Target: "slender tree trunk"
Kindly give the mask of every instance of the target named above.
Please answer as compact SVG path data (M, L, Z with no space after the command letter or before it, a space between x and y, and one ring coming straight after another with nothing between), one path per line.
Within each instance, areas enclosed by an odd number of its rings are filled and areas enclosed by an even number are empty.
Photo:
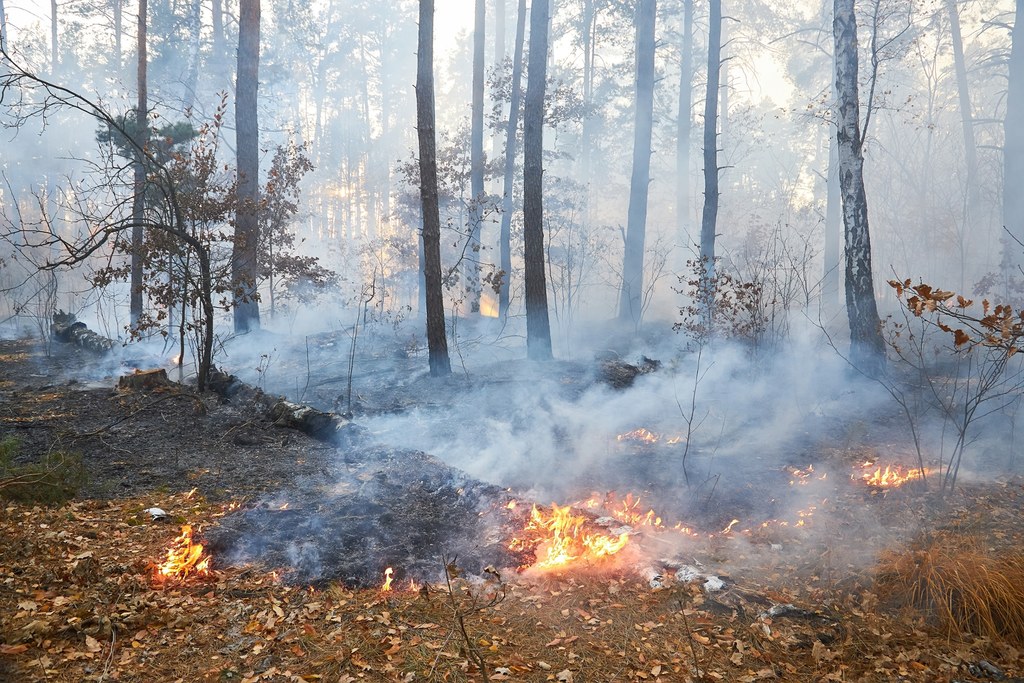
M122 0L112 0L113 19L114 27L114 46L115 52L114 56L115 64L115 70L119 75L122 64L122 37L123 29L122 6ZM3 14L3 5L2 0L0 0L0 18Z
M694 0L683 0L682 25L680 35L680 68L678 102L676 165L676 186L677 240L678 246L690 245L689 224L689 215L690 207L689 194L690 152L692 125L693 31Z
M258 205L259 199L259 144L257 110L260 18L260 0L240 0L239 38L236 95L237 200L236 221L232 259L232 277L235 294L233 305L235 331L240 333L258 329L260 325L260 315L257 297L257 254L259 239Z
M143 156L138 154L134 164L134 186L133 191L130 278L130 323L135 328L143 312L143 256L142 252L144 235L143 227L145 203L146 168ZM148 102L147 63L148 57L147 42L148 0L139 0L137 34L137 103L135 115L139 146L145 148L148 142Z
M1002 269L1005 277L1019 276L1019 266L1024 263L1020 242L1024 240L1024 124L1024 26L1024 0L1017 0L1008 69L1008 85L1004 126L1003 219L1004 228L1010 234L1003 238L1003 256Z
M863 155L858 86L858 47L855 11L855 0L834 0L835 73L838 123L839 181L842 197L846 252L845 275L846 302L851 336L851 363L870 376L878 375L884 364L884 347L874 292L867 204L863 175Z
M720 0L710 0L709 34L708 39L707 86L704 115L704 148L703 152L705 193L702 216L700 246L700 256L706 270L708 282L714 279L716 230L719 199L719 178L717 140L720 65L721 61L721 31L722 17Z
M974 132L972 111L959 15L955 0L946 0L946 6L950 21L955 70L957 79L958 97L964 141L967 190L967 212L964 223L966 228L972 218L976 217L976 210L981 204L978 177L977 145Z
M481 253L481 225L483 213L484 187L484 169L483 132L485 40L486 0L475 0L475 19L474 36L471 119L471 200L469 216L470 226L470 243L463 271L465 275L468 310L472 313L480 313L480 291L479 265Z
M191 0L187 22L187 29L189 43L183 103L186 111L190 110L195 102L198 83L202 24L201 20L202 0Z
M502 212L499 241L500 268L503 274L499 294L499 316L504 318L508 313L510 298L511 258L511 222L513 207L514 177L515 162L518 155L517 144L517 134L520 109L523 54L525 39L526 0L518 0L517 24L514 48L509 117L506 135Z
M843 237L842 202L840 190L838 161L839 157L837 137L834 132L830 123L828 143L829 150L826 180L826 200L824 248L823 261L822 299L827 310L836 310L840 300L840 276L842 265L842 241ZM833 102L837 101L833 82Z
M583 0L581 40L583 51L583 102L586 114L582 124L580 161L581 167L581 179L585 186L585 198L584 221L590 223L591 199L591 186L593 181L594 137L595 118L591 113L593 102L595 75L596 11L594 4L595 0Z
M422 236L428 349L430 372L434 377L451 374L451 366L447 346L441 272L439 203L437 179L433 55L434 0L419 0L418 55L416 89L417 111L417 128L420 156L420 189L423 212L423 227Z
M620 292L619 321L630 322L637 328L640 324L643 312L644 276L644 252L650 176L651 146L652 142L655 48L656 0L639 0L636 11L636 101L635 108L633 158L624 255L622 288Z
M51 73L56 74L59 67L58 29L58 4L57 0L50 0L51 20L50 24L51 40Z
M530 42L527 85L524 107L524 222L525 298L527 321L527 354L531 360L547 360L552 358L550 328L547 300L543 224L543 134L550 5L549 0L533 0L530 15Z
M212 0L212 11L211 15L212 35L212 50L211 61L215 66L219 66L223 65L225 51L224 47L225 41L223 15L223 0Z
M494 43L494 67L501 67L506 57L506 37L507 9L506 0L494 0L494 28L495 32ZM501 154L501 143L504 136L499 132L495 132L491 138L491 158L497 160ZM499 181L496 176L492 178L492 185L496 185ZM501 190L497 187L495 193Z
M0 51L5 52L7 51L7 29L6 12L4 4L4 0L0 0Z

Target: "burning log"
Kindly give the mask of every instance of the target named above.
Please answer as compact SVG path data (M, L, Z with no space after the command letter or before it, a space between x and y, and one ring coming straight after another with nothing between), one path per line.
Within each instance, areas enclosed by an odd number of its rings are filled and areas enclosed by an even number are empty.
M231 375L214 368L211 372L209 386L216 393L233 402L254 404L262 408L275 425L295 429L315 438L333 445L341 445L356 440L361 433L361 429L349 420L335 413L329 413L289 401L281 397L271 396Z
M66 313L62 310L53 314L53 321L51 325L51 335L59 341L66 343L71 343L97 354L105 354L110 352L118 342L102 336L89 329L86 324L76 320L74 314Z
M601 361L600 369L601 379L615 389L625 389L630 387L638 376L655 372L662 366L660 361L642 356L640 363L636 365L628 363L618 358L608 358Z

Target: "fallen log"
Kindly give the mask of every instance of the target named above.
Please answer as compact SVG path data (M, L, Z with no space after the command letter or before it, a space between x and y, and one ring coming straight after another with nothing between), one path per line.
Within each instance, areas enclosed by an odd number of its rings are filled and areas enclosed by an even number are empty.
M104 337L89 329L85 323L76 320L75 315L61 310L53 314L53 321L51 325L51 335L59 341L76 345L94 353L101 354L109 353L118 342Z
M337 446L349 444L361 436L363 429L339 414L321 411L311 407L289 401L281 397L268 395L260 389L247 384L236 377L214 368L211 372L209 387L217 394L236 404L250 403L259 407L275 425L300 431L316 439Z

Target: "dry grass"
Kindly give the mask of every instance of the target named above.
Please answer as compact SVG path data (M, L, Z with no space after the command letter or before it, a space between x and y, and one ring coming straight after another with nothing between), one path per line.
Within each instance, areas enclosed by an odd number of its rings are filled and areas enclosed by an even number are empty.
M1004 640L1019 645L1024 644L1024 554L1017 552L996 553L988 549L977 535L949 532L934 532L921 539L905 551L892 552L882 558L877 579L880 598L893 604L921 611L951 638L958 638L967 633L996 640Z

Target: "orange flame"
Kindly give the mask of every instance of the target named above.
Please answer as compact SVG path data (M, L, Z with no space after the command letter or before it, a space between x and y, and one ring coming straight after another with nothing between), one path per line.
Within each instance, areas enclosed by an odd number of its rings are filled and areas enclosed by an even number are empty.
M612 510L612 515L617 519L631 526L637 527L648 526L661 527L662 523L661 517L658 516L653 509L649 509L644 513L640 507L641 500L640 497L634 497L633 493L628 493L621 503L621 507Z
M659 435L653 433L645 428L639 428L619 435L615 438L620 442L627 441L631 441L649 444L657 443L660 439Z
M894 488L899 487L911 481L919 479L930 472L926 467L923 473L920 469L905 469L899 465L887 465L884 469L880 466L876 467L874 471L869 471L874 463L868 463L863 466L869 469L860 476L868 486L879 488Z
M392 567L387 567L384 573L384 581L381 587L381 592L389 592L393 590L392 586L393 574L394 572Z
M574 514L571 507L552 504L550 515L544 512L535 505L532 509L529 521L524 529L525 538L513 540L509 548L536 548L537 561L532 567L544 570L564 567L576 561L598 560L619 553L629 542L628 532L614 536L587 532L584 527L587 521L585 516Z
M174 544L167 552L167 556L164 562L157 566L158 577L165 578L183 579L192 574L204 575L208 573L210 560L209 556L204 556L204 548L202 544L192 542L192 526L186 524L181 527L181 534L175 539Z

